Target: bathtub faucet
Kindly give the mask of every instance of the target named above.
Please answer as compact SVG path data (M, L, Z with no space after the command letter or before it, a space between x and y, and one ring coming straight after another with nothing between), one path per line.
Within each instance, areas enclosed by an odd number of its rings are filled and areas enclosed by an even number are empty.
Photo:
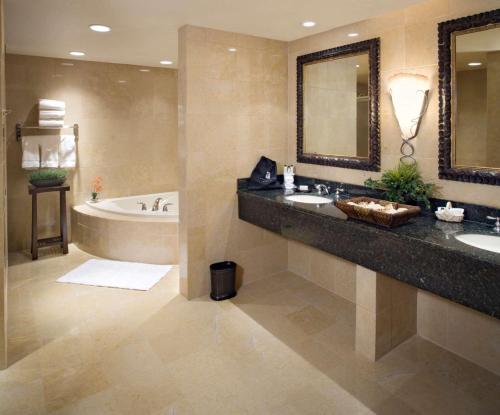
M155 200L153 204L152 211L158 211L159 209L159 205L163 200L164 202L164 199L160 197L156 199Z
M147 210L147 207L145 202L139 201L136 203L141 205L141 210L143 211Z

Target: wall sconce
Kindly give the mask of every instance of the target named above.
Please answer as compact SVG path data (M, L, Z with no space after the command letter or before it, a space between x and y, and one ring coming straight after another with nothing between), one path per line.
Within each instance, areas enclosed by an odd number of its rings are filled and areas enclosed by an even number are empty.
M401 162L415 163L413 155L415 151L414 147L410 141L415 138L418 134L421 119L427 109L428 99L428 93L430 85L429 79L425 76L412 74L397 74L388 79L388 85L389 92L391 96L395 114L401 131L401 135L403 142L400 149L402 155Z

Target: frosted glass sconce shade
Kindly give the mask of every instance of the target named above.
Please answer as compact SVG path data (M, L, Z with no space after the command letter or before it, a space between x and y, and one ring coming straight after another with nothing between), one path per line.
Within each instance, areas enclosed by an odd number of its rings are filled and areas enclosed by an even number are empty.
M407 74L399 74L389 78L388 83L389 92L391 96L395 114L400 128L403 141L401 148L401 152L403 156L401 160L409 158L413 161L414 147L409 141L417 136L421 119L427 107L427 99L429 88L429 79L423 75Z

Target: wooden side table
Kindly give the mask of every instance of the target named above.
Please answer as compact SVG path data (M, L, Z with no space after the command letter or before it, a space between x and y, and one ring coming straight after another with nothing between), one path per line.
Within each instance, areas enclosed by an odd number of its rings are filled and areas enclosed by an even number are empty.
M32 260L38 259L38 248L53 245L60 245L63 250L63 254L68 254L68 248L67 225L66 200L66 192L70 190L70 185L65 185L49 187L36 187L32 185L28 185L28 191L32 198L32 227L31 248ZM60 236L38 239L37 203L37 197L39 193L59 192L60 210Z

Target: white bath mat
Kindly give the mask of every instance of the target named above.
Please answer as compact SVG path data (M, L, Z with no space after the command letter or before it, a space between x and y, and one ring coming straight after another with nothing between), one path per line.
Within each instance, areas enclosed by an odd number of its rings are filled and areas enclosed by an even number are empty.
M172 265L156 265L130 262L96 259L91 259L58 279L58 282L79 284L106 287L140 290L146 291L150 289L164 277L171 269Z

